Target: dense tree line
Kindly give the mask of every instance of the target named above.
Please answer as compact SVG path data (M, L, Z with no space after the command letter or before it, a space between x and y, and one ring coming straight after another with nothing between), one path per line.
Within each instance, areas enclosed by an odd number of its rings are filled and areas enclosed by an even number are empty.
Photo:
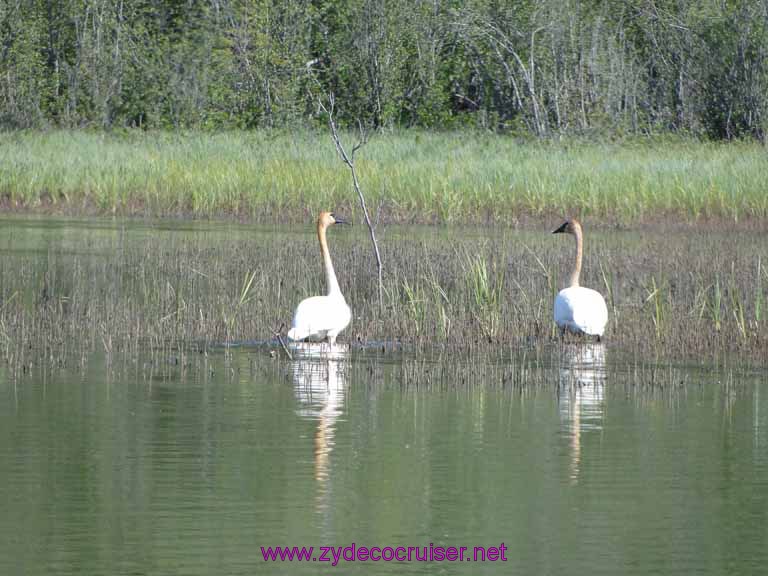
M313 93L334 91L342 123L361 119L376 127L417 126L442 129L472 126L544 136L565 133L635 133L676 131L719 138L764 137L768 115L768 0L88 0L0 0L0 124L4 129L55 126L244 128L301 125L319 121Z

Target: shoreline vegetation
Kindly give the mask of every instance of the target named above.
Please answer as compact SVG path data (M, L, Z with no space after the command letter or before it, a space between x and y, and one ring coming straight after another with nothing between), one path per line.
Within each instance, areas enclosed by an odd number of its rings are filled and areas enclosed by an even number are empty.
M768 167L765 146L755 141L721 143L679 138L634 138L614 143L595 143L571 138L559 141L524 140L480 131L438 133L413 130L377 133L358 154L357 167L367 202L383 223L472 224L511 225L572 215L590 220L590 227L676 222L694 225L713 221L726 227L761 226L768 213L765 175ZM73 131L57 130L0 133L0 203L2 211L77 216L105 215L239 220L249 222L295 223L307 221L323 208L357 214L358 204L349 175L326 132L272 130L211 132Z
M316 99L331 92L336 97L338 126L443 130L477 129L549 139L563 135L682 134L718 140L752 138L765 142L768 123L768 31L765 0L651 2L644 0L617 2L564 2L556 0L433 2L350 0L329 1L283 0L234 0L174 2L147 0L140 2L2 3L0 14L0 126L10 129L79 127L212 130L286 128L323 125Z
M148 355L152 362L181 364L229 345L256 345L283 354L273 335L288 325L298 302L325 289L312 229L301 236L275 228L206 233L123 227L84 229L77 226L15 228L11 222L3 227L4 255L0 262L0 359L17 375L45 366L81 365L92 351L102 350L108 359L138 368ZM493 362L516 355L536 358L561 345L552 318L552 302L572 265L573 246L546 233L518 231L450 235L450 242L428 235L393 235L380 244L385 265L383 306L379 307L377 277L364 230L360 227L336 232L330 242L342 289L353 312L352 324L340 335L340 342L372 350L382 347L459 360ZM667 366L669 362L746 369L766 366L766 289L768 282L764 234L695 229L662 234L606 231L589 233L582 283L604 294L610 313L604 345L630 364Z

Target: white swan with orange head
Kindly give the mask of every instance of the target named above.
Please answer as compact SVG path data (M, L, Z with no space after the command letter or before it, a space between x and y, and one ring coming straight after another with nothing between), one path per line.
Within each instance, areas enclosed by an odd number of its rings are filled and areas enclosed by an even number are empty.
M317 221L317 233L326 277L327 295L307 298L300 302L295 311L291 328L288 333L288 338L294 341L320 341L327 340L332 347L338 335L351 321L351 311L340 289L328 248L326 236L326 231L329 226L336 224L348 224L330 212L321 212Z
M596 291L579 285L579 279L582 265L583 243L582 225L575 219L568 219L559 227L552 234L563 233L572 234L575 238L576 250L575 263L568 285L557 294L554 304L554 319L556 323L563 331L567 330L574 333L598 336L598 342L604 333L608 318L607 306L602 295Z

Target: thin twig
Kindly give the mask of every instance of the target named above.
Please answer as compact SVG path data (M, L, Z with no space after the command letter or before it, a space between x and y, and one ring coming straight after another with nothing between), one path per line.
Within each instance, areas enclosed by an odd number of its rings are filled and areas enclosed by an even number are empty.
M372 222L366 204L364 196L360 187L354 161L355 153L367 143L367 134L361 122L358 118L359 139L352 148L350 154L347 153L339 136L334 118L335 98L331 92L327 97L329 105L326 107L321 97L317 98L319 107L327 116L332 138L338 153L351 172L354 188L358 196L373 248L376 261L378 277L378 295L380 312L383 305L383 296L382 263L379 249L375 234L375 227Z
M289 360L294 360L282 337L282 331L286 324L282 323L278 331L272 330L274 336L276 336L284 351L288 357Z
M383 203L382 201L379 201L376 211L376 216L375 220L374 229L378 228L379 222L380 224L380 219L381 211Z

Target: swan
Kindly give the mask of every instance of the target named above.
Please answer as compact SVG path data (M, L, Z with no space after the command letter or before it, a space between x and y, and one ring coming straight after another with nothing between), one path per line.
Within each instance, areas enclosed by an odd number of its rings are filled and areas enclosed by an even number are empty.
M310 297L300 302L295 311L291 327L287 334L289 339L293 341L309 340L314 341L321 341L327 339L331 347L335 344L336 337L349 323L351 319L351 311L340 289L328 248L326 237L326 229L333 224L348 224L330 212L320 212L317 222L317 233L326 277L327 295Z
M571 234L575 237L576 247L576 254L575 263L568 286L560 291L555 298L554 307L554 320L564 333L566 330L579 334L595 335L600 342L608 319L608 313L606 304L602 295L596 291L579 285L579 280L582 262L582 228L577 219L568 219L559 227L552 234L563 233Z

